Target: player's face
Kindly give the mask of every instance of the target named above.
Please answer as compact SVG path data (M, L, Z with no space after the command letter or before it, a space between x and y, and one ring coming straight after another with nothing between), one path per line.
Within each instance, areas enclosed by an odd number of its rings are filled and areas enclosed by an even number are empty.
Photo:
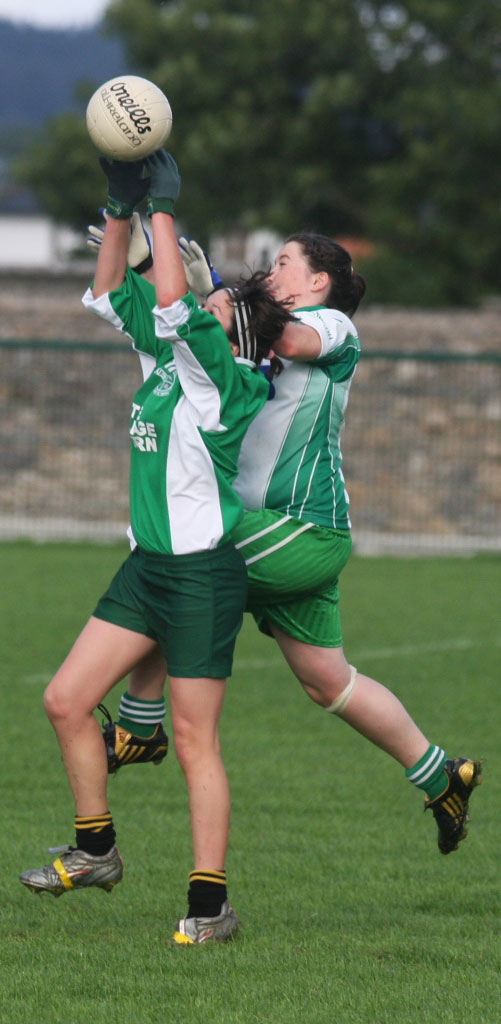
M234 313L234 306L227 290L223 289L219 289L209 295L205 302L204 308L218 320L226 334L231 329Z
M280 249L270 275L270 289L272 294L277 300L288 303L294 308L303 304L307 304L310 297L310 289L314 275L310 268L301 246L298 242L288 242Z

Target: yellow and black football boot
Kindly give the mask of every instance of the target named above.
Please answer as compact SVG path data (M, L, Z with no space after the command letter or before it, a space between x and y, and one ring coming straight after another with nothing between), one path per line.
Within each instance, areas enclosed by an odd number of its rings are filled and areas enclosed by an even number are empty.
M168 737L161 724L157 725L154 734L147 738L133 734L118 724L112 721L111 717L104 705L100 704L97 708L107 717L107 722L103 724L103 736L106 748L109 774L115 774L121 766L127 765L151 762L157 765L166 757L168 750Z
M444 792L434 799L425 801L425 810L431 809L435 818L438 828L438 845L441 852L446 855L456 850L460 842L466 838L468 832L464 825L469 821L468 808L468 802L474 788L481 783L482 767L481 762L463 758L445 760L444 769L448 777L448 785Z

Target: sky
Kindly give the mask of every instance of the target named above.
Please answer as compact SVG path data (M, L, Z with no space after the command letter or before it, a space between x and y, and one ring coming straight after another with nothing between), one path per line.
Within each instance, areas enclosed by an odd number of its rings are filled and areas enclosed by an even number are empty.
M8 19L19 22L20 21L44 28L67 28L88 27L98 22L108 4L108 0L79 0L74 4L65 0L0 0L0 18Z

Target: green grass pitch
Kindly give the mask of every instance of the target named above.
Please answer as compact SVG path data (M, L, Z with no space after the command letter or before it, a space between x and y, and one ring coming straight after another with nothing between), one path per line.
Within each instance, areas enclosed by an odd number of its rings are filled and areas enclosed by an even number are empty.
M434 818L423 814L423 797L406 782L401 767L333 716L328 716L306 698L273 645L247 620L238 641L235 670L229 685L222 723L222 744L232 792L233 814L227 867L231 897L243 924L239 938L225 947L179 948L169 942L174 923L183 912L191 859L186 794L173 749L164 764L126 768L110 781L109 798L126 867L124 881L110 895L91 890L55 898L30 894L16 879L20 871L48 862L47 847L73 841L73 807L54 736L41 708L42 689L68 650L126 550L123 546L5 544L0 546L2 686L2 767L0 1019L7 1024L251 1024L495 1024L499 1019L499 805L499 585L501 562L497 557L419 559L353 558L343 576L341 588L345 646L350 662L395 690L428 737L454 754L484 758L484 783L472 797L470 835L457 852L444 858L437 850ZM107 703L114 713L124 686L118 686Z

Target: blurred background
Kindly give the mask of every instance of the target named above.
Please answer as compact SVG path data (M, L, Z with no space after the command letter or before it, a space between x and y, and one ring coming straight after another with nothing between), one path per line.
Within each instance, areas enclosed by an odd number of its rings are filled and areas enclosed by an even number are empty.
M343 450L356 547L360 551L476 551L501 549L501 257L500 209L501 9L500 1L412 0L394 4L348 0L205 0L111 0L82 0L74 10L60 0L0 0L0 387L4 410L0 427L0 537L112 539L123 535L128 516L128 409L140 372L122 337L84 311L79 300L92 276L94 260L85 243L85 226L98 222L106 185L85 126L85 107L96 87L116 74L135 73L151 79L167 94L174 113L169 146L179 164L184 184L177 208L177 229L202 243L228 283L243 267L267 267L286 234L299 229L322 231L347 246L369 289L355 318L364 351L351 393Z

